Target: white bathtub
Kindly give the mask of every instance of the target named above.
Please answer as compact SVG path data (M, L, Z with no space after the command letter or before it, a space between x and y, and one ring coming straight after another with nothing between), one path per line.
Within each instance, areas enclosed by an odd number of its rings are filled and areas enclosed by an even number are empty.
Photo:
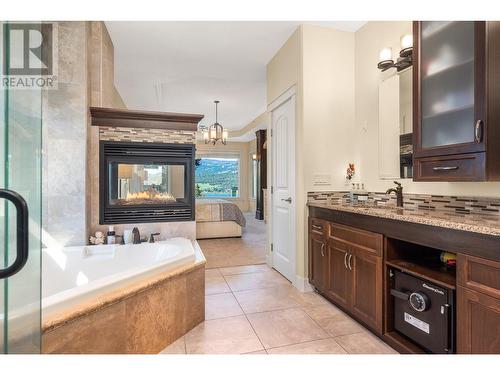
M142 244L82 246L53 249L44 249L42 257L42 312L44 317L67 310L77 305L90 302L102 295L162 273L167 273L175 269L195 262L195 247L197 243L185 238L174 238L169 240Z

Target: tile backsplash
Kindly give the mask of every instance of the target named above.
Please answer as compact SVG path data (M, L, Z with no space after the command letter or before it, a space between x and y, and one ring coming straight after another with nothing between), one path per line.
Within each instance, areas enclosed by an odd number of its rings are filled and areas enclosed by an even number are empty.
M500 216L500 198L471 197L448 196L405 193L403 203L405 209L412 210L428 210L443 211L452 214L470 214L491 215ZM328 192L308 192L308 202L333 203L350 202L349 191L330 191ZM383 192L368 192L368 204L387 205L396 205L396 198L394 194L388 195Z

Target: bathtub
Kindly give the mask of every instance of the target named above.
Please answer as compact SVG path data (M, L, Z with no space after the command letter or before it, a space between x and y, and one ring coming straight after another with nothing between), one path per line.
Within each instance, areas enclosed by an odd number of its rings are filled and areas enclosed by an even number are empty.
M168 240L142 244L78 246L54 249L48 248L43 250L42 263L42 314L44 318L91 302L108 293L125 288L146 279L172 271L195 262L195 249L197 242L184 238L173 238Z

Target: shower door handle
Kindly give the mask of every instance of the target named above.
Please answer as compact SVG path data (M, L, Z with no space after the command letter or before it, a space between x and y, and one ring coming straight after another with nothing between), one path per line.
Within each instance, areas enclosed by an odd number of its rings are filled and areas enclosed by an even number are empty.
M17 234L17 240L16 242L17 246L16 257L13 263L8 267L4 269L0 269L0 279L4 279L13 275L20 271L25 265L27 263L29 251L29 240L28 221L29 215L27 203L21 195L11 190L5 189L0 189L0 198L6 199L13 203L16 208L17 226L16 230Z

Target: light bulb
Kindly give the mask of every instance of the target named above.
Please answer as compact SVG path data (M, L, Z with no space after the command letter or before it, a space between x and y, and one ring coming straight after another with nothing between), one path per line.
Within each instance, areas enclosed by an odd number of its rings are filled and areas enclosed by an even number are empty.
M228 131L224 129L222 134L222 138L223 142L227 142L228 138Z
M411 34L407 34L403 36L402 36L400 41L401 43L401 48L404 49L408 48L413 46L413 35Z
M389 47L387 47L380 50L379 55L379 59L380 63L382 61L392 60L392 49Z

